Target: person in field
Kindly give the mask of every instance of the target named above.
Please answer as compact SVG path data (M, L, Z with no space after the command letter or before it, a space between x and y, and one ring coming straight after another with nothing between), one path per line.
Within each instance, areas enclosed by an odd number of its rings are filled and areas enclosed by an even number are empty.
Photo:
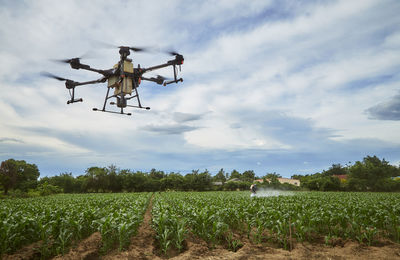
M256 184L253 184L250 186L251 196L252 197L256 196L256 192L257 188Z

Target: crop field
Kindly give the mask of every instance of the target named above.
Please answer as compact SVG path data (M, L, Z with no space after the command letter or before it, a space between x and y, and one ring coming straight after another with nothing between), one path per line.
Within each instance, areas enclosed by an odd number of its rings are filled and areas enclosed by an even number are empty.
M217 257L235 258L250 252L260 255L307 258L304 251L298 252L305 245L326 253L328 257L350 254L360 254L362 248L367 256L372 257L373 252L381 254L388 259L400 257L400 193L342 193L299 192L287 195L250 198L249 192L164 192L158 193L92 194L61 195L29 199L0 200L0 251L6 260L29 248L31 251L27 258L38 258L47 259L53 257L71 259L70 251L76 251L80 244L87 243L96 233L99 238L83 250L95 250L96 256L106 259L132 258L134 256L151 259L172 257L186 259L205 256L209 258ZM141 239L144 244L138 247L133 246ZM345 252L346 244L351 244L352 249ZM342 252L330 252L335 249L343 248Z
M0 200L0 254L12 253L24 246L40 241L36 250L41 259L56 255L66 253L72 243L88 236L95 232L100 232L102 238L100 250L105 253L116 245L121 251L129 245L131 236L135 235L138 227L141 222L150 198L151 193L138 193L134 194L99 194L77 195L61 195L29 199Z

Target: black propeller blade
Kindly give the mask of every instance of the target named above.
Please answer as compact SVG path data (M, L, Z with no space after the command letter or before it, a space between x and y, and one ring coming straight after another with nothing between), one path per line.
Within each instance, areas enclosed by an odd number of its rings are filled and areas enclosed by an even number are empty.
M52 61L54 61L62 63L68 63L70 64L72 62L77 61L79 62L82 57L75 57L77 58L65 59L56 59Z
M100 41L95 41L95 45L99 46L103 48L113 49L116 48L122 49L131 50L135 52L149 52L150 50L151 49L146 47L142 47L124 46L120 46Z
M166 51L166 53L167 53L174 56L179 55L181 55L175 51Z
M79 83L72 80L60 77L55 75L48 72L41 72L40 74L45 77L53 78L58 80L61 81L65 81L65 85L67 89L71 89L75 88L76 85L79 84Z
M40 75L42 76L56 79L60 81L67 81L68 79L57 76L48 72L41 72Z
M82 55L78 57L67 59L53 59L53 61L57 62L66 63L70 63L68 64L75 63L80 63L80 59L94 58L94 55L92 51L88 51Z
M131 50L135 52L148 52L149 50L148 48L138 47L122 46L118 46L119 49L127 49Z
M160 52L171 55L172 56L182 55L180 54L172 47L165 47L167 48L163 48L159 49Z

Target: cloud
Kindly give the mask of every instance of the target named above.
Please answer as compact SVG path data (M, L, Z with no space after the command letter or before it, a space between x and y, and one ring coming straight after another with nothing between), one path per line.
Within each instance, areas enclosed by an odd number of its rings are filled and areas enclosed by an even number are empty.
M400 120L400 94L398 94L387 101L379 104L370 108L366 110L367 114L369 114L371 119L384 120L394 120L396 121Z
M6 138L0 138L0 143L25 143L21 140L16 138L10 138L4 137Z
M188 113L176 112L174 113L173 114L173 119L178 123L183 123L193 121L201 120L204 115L202 114L194 114Z
M171 124L173 125L148 125L141 128L142 130L160 134L167 135L178 135L182 134L186 132L192 131L196 129L198 129L198 127L186 126L188 125Z

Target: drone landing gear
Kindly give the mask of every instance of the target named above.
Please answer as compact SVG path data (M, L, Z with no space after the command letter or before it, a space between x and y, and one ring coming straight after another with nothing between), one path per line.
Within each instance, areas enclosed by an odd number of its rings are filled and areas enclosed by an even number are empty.
M83 102L83 99L81 98L75 99L75 87L72 83L67 80L66 85L69 90L71 99L67 101L67 105L68 104L79 102ZM72 93L71 91L72 88Z
M67 101L67 105L68 104L79 102L83 102L83 99L81 98L77 99L72 99Z
M124 114L129 116L133 114L129 113L124 113L124 108L129 107L150 110L150 107L143 107L141 104L137 90L137 86L136 83L134 89L136 94L130 97L125 97L126 93L120 92L120 93L109 96L110 88L109 86L104 100L104 104L102 109L94 108L91 110L95 111L112 113L117 114ZM116 111L106 110L107 103L108 99L113 98L115 97L117 102L112 102L108 103L111 105L115 105L120 108L120 112ZM136 98L138 102L138 105L129 105L128 106L127 101L133 98Z
M114 111L104 110L106 109L102 110L97 109L99 108L94 108L91 110L95 111L104 112L118 114L122 114L130 116L133 114L129 113L124 113L123 110L120 112Z

